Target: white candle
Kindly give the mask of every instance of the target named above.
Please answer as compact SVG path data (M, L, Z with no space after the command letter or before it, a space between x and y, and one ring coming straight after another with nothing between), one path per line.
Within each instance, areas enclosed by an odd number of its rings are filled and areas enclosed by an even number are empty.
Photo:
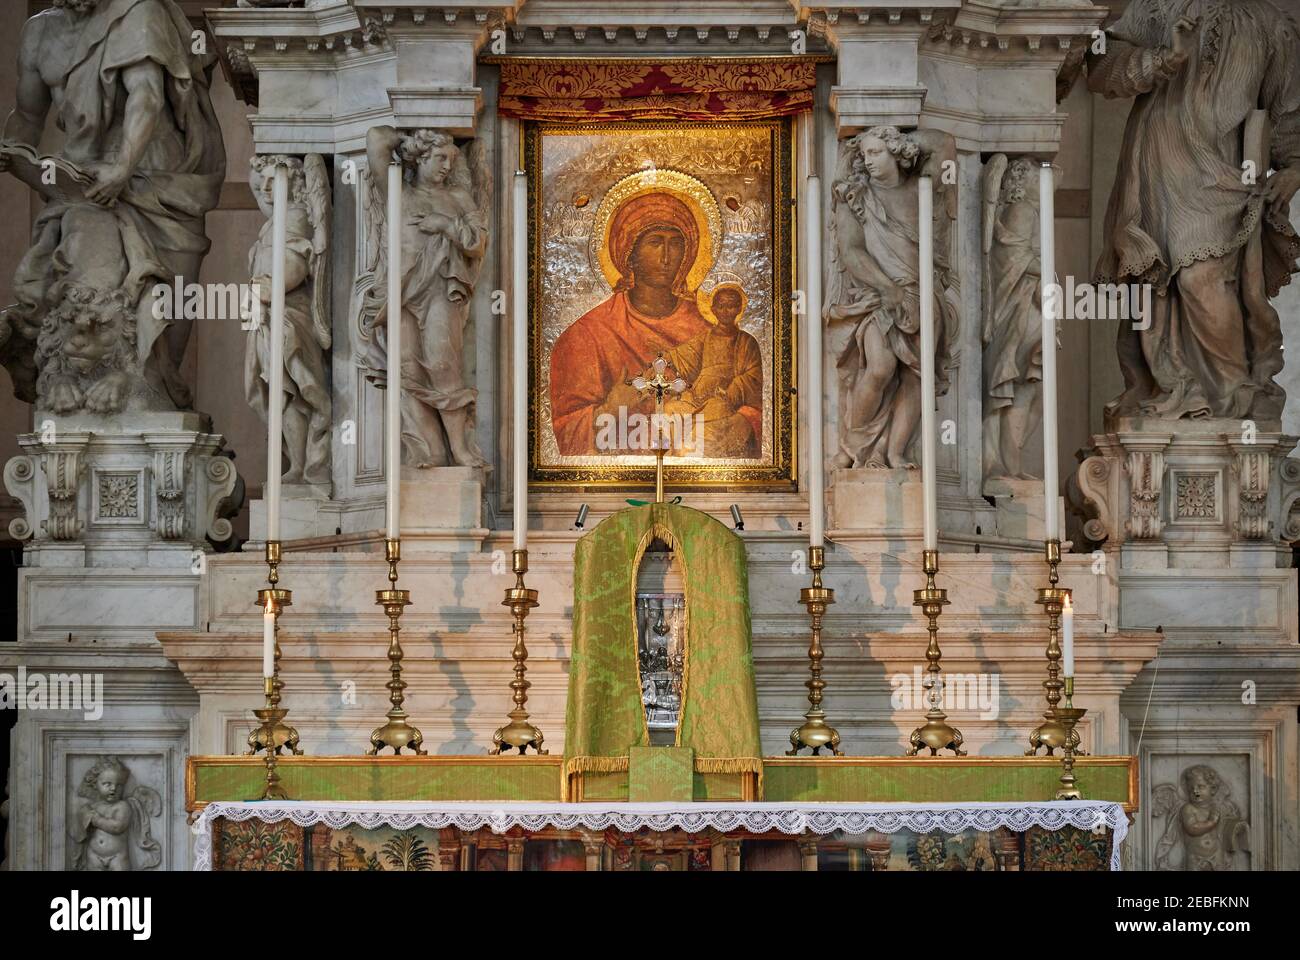
M1042 303L1042 392L1045 517L1045 540L1059 540L1057 497L1059 485L1058 470L1056 328L1057 294L1055 287L1054 232L1054 178L1051 162L1044 162L1040 169L1040 228Z
M823 437L823 372L822 311L821 194L819 177L810 174L807 179L805 204L807 231L806 309L807 323L808 381L807 423L809 432L809 462L810 546L817 547L824 546L824 503L825 483Z
M929 175L919 178L919 222L920 256L919 294L920 304L921 395L922 467L923 499L924 550L937 550L937 473L936 376L935 365L936 337L934 321L933 212L933 184Z
M512 210L513 232L512 291L513 302L512 319L512 348L513 506L514 550L526 550L527 544L528 512L528 451L527 447L528 427L527 397L528 367L527 325L528 321L528 240L527 217L528 189L526 173L518 170L514 179Z
M284 359L285 286L288 186L288 169L282 162L274 166L273 181L271 306L268 336L269 341L267 411L267 475L263 498L267 513L267 539L274 542L280 539L281 482L284 387Z
M263 615L263 678L271 678L274 674L275 616L273 606L269 603Z
M1067 596L1064 603L1062 624L1063 628L1063 644L1064 676L1072 678L1075 674L1074 649L1074 613L1071 598Z
M402 281L401 241L402 233L402 165L394 161L388 168L388 242L387 349L387 381L385 417L386 433L385 455L387 539L396 541L400 536L401 434L401 357Z

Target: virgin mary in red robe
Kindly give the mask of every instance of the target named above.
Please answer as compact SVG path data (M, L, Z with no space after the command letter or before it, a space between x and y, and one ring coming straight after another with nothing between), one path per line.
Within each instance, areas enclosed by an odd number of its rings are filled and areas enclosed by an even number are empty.
M559 335L551 356L550 371L552 423L561 456L596 455L594 423L601 412L618 416L621 405L631 414L636 402L624 381L643 372L658 355L709 329L709 324L698 311L691 291L687 289L687 278L700 250L700 230L690 208L674 195L660 192L637 195L624 202L611 217L606 250L619 276L612 295L578 319ZM684 250L674 275L637 277L634 254L641 239L652 231L676 231L684 241ZM655 288L656 300L669 291L658 288L667 283L675 307L664 315L652 315L635 308L632 292L639 284Z

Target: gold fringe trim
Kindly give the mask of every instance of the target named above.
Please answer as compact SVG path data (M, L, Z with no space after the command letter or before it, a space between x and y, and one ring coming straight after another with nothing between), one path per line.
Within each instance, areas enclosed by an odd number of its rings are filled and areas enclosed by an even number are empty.
M756 757L723 758L695 756L692 772L703 774L755 774L755 800L761 800L764 795L764 772L763 761ZM577 775L583 773L625 773L630 771L629 756L591 756L568 757L565 764L566 798L568 794L567 784Z
M702 757L696 756L695 761L695 771L701 773L721 773L725 774L754 773L761 775L763 771L763 764L760 758L720 758Z
M758 757L724 758L701 757L697 756L694 763L695 772L703 774L713 773L730 774L742 774L751 773L755 775L755 787L753 800L762 800L764 796L764 772L763 761Z
M629 772L629 758L625 756L578 756L567 759L565 767L566 776L584 772L600 773Z

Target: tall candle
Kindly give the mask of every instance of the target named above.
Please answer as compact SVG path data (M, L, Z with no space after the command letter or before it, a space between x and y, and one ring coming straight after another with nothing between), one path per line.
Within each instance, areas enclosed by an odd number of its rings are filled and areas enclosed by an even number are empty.
M396 540L400 538L401 432L401 388L402 264L401 256L403 171L401 164L395 161L388 167L388 209L387 214L388 228L387 363L387 382L385 416L385 455L387 539Z
M514 550L525 550L527 545L528 511L528 456L527 369L528 361L527 338L528 306L528 239L527 216L528 190L526 173L518 171L514 177L512 210L513 232L512 289L513 304L512 315L512 416L513 504Z
M936 377L935 364L936 338L934 319L933 189L932 178L923 175L919 181L919 216L920 262L919 290L920 310L922 468L923 500L924 550L937 550L937 471Z
M1064 603L1062 624L1063 628L1063 644L1064 676L1071 677L1075 676L1074 646L1074 613L1071 598L1067 596Z
M284 388L284 362L283 358L285 309L288 183L288 169L282 162L274 166L273 180L271 306L268 335L269 339L267 417L267 475L263 498L267 513L267 541L280 540L281 483Z
M263 678L271 678L274 674L275 620L274 607L269 601L263 615Z
M1058 479L1056 315L1058 294L1055 289L1054 224L1054 178L1051 162L1044 162L1040 169L1040 228L1042 303L1042 393L1045 515L1045 540L1059 540L1057 508Z
M822 235L820 178L811 173L807 179L805 200L808 264L806 271L806 301L808 368L807 419L809 434L809 464L810 546L817 547L824 546L824 506L825 480L823 440L823 354L822 331Z

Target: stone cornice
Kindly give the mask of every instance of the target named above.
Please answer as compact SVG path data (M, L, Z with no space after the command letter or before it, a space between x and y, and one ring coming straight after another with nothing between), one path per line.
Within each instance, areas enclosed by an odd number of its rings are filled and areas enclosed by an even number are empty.
M243 99L261 109L253 121L260 151L272 143L314 149L353 149L356 139L349 116L383 110L381 100L356 94L383 88L391 121L401 126L438 126L469 134L482 104L475 72L482 57L542 56L595 57L755 56L835 53L840 65L831 104L841 134L879 123L933 127L950 131L964 148L1051 154L1059 141L1060 121L1052 112L1051 88L1025 102L1025 113L1010 115L994 94L948 102L943 91L961 91L963 68L998 71L1065 71L1068 80L1106 11L1083 1L1004 6L990 0L893 0L887 3L799 3L792 0L725 1L685 5L675 0L655 0L608 10L580 0L420 2L416 0L313 0L304 8L223 8L206 14L230 81ZM333 95L302 72L351 74Z

